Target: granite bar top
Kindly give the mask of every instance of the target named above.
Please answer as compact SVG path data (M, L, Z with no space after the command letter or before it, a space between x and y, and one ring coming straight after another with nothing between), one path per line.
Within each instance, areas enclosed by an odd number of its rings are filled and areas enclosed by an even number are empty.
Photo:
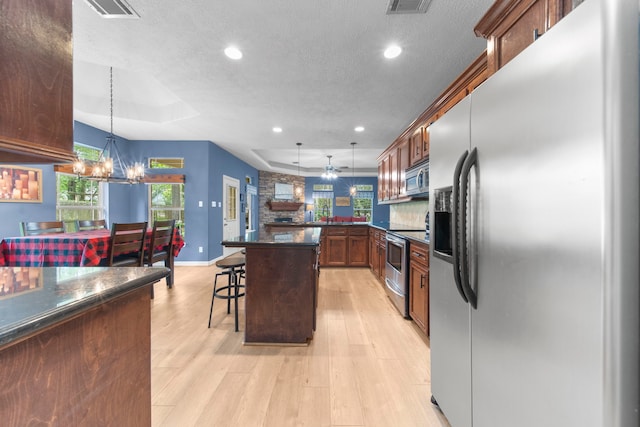
M142 267L138 268L124 267L0 267L0 347L27 336L110 300L164 278L169 274L170 270L164 267Z
M318 221L314 222L277 222L265 223L263 227L282 227L286 228L293 227L314 227L337 226L369 226L371 223L363 222L336 222L332 221L328 223L324 221Z
M295 227L292 226L284 228L262 229L258 231L247 232L244 236L240 236L232 239L222 241L221 245L230 247L248 247L254 245L282 245L317 246L320 241L321 227L303 227L299 226Z

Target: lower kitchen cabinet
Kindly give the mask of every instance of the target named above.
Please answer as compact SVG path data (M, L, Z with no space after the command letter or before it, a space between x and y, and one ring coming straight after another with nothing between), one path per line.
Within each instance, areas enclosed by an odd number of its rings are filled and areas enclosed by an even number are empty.
M333 267L365 267L369 265L369 246L368 225L351 225L329 225L323 227L321 242L322 249L322 254L320 260L322 266Z
M428 256L429 250L428 245L417 243L411 241L409 250L410 254L409 259L409 287L410 294L409 298L410 316L425 334L429 336L429 260Z
M368 264L368 227L356 227L349 229L349 237L348 241L349 245L349 259L348 261L350 266L357 266L366 267Z

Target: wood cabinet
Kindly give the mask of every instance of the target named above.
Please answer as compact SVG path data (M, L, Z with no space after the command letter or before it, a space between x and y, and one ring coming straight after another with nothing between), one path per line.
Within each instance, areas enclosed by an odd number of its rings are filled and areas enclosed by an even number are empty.
M378 280L384 285L386 263L386 232L372 227L369 230L369 265L371 270Z
M398 153L398 149L392 149L389 153L388 157L389 165L389 177L387 183L389 199L393 200L398 198L399 192L399 172Z
M409 246L409 286L410 294L409 298L410 316L425 334L429 336L429 247L425 244L410 241Z
M419 126L414 132L410 139L410 147L411 151L410 158L410 165L412 166L417 164L421 162L423 158L424 128L423 126Z
M332 267L365 267L369 265L369 246L368 225L352 225L346 226L330 225L323 227L321 242L321 254L320 258L321 266Z
M474 29L476 34L487 39L488 75L493 74L507 63L565 16L573 7L572 1L568 0L497 0L478 23Z
M406 171L410 166L410 140L407 138L401 141L397 149L398 151L398 173L399 179L398 188L399 186L398 195L399 198L406 196L406 190L405 175Z
M368 264L368 227L353 226L349 229L348 250L348 266L357 266L366 267Z
M73 119L72 30L72 0L44 0L40 1L4 0L0 4L0 26L4 35L0 39L0 94L0 154L4 162L33 163L68 162L73 161Z
M483 53L435 100L426 109L378 158L378 201L384 203L396 203L411 200L407 195L404 186L404 176L406 169L422 162L429 156L429 126L462 99L469 94L487 78L487 54ZM390 173L390 153L396 153L398 167L397 172L397 184L398 188L397 197L391 198L388 192L392 185L389 181Z

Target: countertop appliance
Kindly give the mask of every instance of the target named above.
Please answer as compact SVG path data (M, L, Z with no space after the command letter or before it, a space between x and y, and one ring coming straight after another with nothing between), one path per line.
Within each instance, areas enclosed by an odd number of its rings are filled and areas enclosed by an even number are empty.
M385 289L388 296L398 310L405 318L409 318L408 266L408 247L406 239L390 232L386 232L386 252L385 275Z
M432 125L430 129L431 258L430 263L430 334L432 397L454 427L562 427L573 426L616 427L638 426L639 254L639 138L638 1L586 0Z
M429 162L427 162L406 170L405 175L405 190L407 196L420 197L428 197L429 185Z

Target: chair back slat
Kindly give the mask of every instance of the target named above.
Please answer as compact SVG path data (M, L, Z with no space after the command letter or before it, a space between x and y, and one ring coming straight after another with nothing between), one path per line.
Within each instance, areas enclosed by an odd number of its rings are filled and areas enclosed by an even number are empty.
M21 236L31 236L45 234L51 234L64 233L64 223L61 221L48 221L44 222L21 222L20 225Z
M111 242L109 247L108 266L120 265L143 266L144 256L144 246L147 224L145 221L138 223L113 223L111 231Z
M170 252L172 249L175 224L175 220L166 220L164 221L155 221L154 224L151 236L149 254L151 255L158 248L162 248L159 250Z
M106 222L103 218L99 220L77 220L76 225L76 231L82 231L100 229L106 229L107 227Z

